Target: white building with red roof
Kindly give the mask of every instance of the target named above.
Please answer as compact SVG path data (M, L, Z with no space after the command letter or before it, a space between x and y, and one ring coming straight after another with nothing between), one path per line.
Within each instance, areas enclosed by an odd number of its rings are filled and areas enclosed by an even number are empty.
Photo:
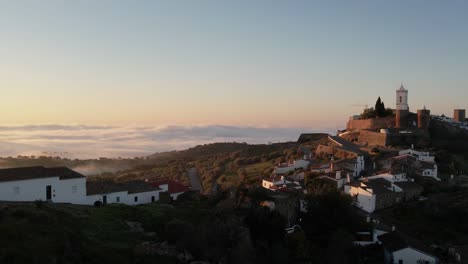
M159 181L149 182L152 186L157 187L161 189L165 192L169 193L173 200L177 200L178 196L190 190L191 190L191 188L173 180L163 180Z

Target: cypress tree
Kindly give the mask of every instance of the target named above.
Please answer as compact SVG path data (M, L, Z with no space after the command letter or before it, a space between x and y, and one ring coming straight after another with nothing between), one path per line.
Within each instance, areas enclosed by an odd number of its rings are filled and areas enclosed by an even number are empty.
M376 102L375 107L376 116L379 117L383 117L385 114L385 106L380 97L379 96Z

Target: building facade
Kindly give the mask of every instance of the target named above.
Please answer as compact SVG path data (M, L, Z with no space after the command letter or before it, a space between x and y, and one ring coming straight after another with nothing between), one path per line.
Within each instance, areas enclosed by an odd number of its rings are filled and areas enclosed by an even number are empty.
M66 203L86 205L117 203L132 205L144 204L158 201L160 192L169 192L171 187L170 183L162 184L154 186L145 181L132 181L121 183L116 183L108 181L87 181L86 177L66 167L47 168L39 166L34 167L25 167L4 169L0 169L0 201L26 202L39 201L48 201L56 203ZM186 190L178 187L173 189L172 197L175 198Z

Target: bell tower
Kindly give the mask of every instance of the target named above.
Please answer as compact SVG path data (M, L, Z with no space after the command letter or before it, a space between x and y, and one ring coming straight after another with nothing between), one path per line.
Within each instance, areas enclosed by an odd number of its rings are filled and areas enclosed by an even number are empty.
M404 87L402 83L400 87L396 92L396 97L395 126L398 128L404 128L408 127L408 117L409 113L408 98L408 91Z
M402 84L398 90L396 92L396 110L409 110L408 103L408 90L406 90Z

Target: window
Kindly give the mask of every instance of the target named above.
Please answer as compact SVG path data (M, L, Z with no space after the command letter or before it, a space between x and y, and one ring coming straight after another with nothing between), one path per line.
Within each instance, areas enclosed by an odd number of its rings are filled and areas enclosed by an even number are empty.
M403 264L403 260L399 260L398 262L399 264Z
M402 103L402 96L400 96L399 99L400 99L400 103Z
M116 197L116 202L119 203L120 201L120 197Z
M77 193L77 187L78 186L74 185L72 187L72 193Z
M134 198L134 202L138 202L138 196L135 196Z
M14 186L14 193L15 195L19 195L20 193L20 187L16 186L15 188Z

